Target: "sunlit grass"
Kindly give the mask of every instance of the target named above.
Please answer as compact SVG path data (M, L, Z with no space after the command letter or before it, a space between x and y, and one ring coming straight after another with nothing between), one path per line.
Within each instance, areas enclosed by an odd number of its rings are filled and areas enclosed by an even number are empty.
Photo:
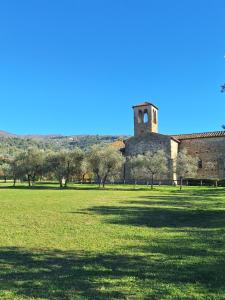
M138 186L135 191L133 186L123 185L110 185L104 191L93 185L72 185L69 189L61 190L54 183L46 185L37 185L29 190L22 184L15 189L0 183L0 299L132 299L225 299L225 188L184 187L181 193L177 187L157 187L152 191L147 186Z

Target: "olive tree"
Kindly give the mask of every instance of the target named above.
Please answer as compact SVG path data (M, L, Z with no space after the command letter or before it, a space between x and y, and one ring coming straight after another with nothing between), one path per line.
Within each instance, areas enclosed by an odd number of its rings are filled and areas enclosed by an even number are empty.
M72 176L80 177L80 176L82 172L82 164L84 157L84 153L81 149L77 147L72 151L67 152L65 163L66 163L65 182L64 186L67 187L67 183L68 183Z
M192 177L196 176L198 168L198 158L196 157L192 157L192 156L188 154L186 148L178 153L177 159L176 161L177 175L180 179L180 190L182 189L183 183L183 179L189 177L189 178Z
M9 175L13 180L13 185L15 188L16 184L16 180L24 177L24 169L21 167L20 154L15 155L17 156L11 158L8 160L9 168Z
M11 169L10 171L10 166L8 162L5 162L1 164L0 169L0 173L3 178L4 178L4 182L6 183L8 177L10 177L10 173Z
M31 185L31 183L34 183L37 177L42 175L43 171L44 155L44 151L39 150L34 148L30 148L26 151L22 152L17 155L15 159L12 163L12 167L15 168L15 174L16 176L21 178L21 179L25 178L28 182L29 188Z
M67 185L72 176L78 176L81 172L81 165L84 155L83 151L81 149L77 148L72 151L61 151L54 153L48 153L50 154L46 157L45 164L45 173L48 174L52 174L59 182L60 187L67 187ZM65 180L64 182L62 181Z
M139 153L139 155L131 157L128 160L128 164L130 171L131 176L134 180L134 189L136 186L138 178L139 179L143 178L144 173L143 175L144 159L144 155L140 155Z
M66 152L64 151L54 153L54 152L48 154L45 160L45 165L44 163L45 170L45 174L50 175L59 181L59 184L62 189L63 185L63 179L65 175L66 171L65 172L66 166Z
M91 177L92 173L91 168L89 163L88 158L89 157L85 156L81 163L81 182L83 183L85 182L85 178L87 175Z
M205 164L204 168L207 174L208 179L209 178L214 179L215 186L217 187L218 183L218 177L217 179L215 175L214 178L213 177L213 175L217 174L216 173L216 169L217 171L218 167L217 161L207 161Z
M153 186L155 177L163 176L167 174L168 174L168 159L165 152L163 150L159 150L155 152L149 152L151 151L146 152L143 156L143 162L142 160L143 166L143 168L142 169L146 177L150 179L151 183L151 189L153 189Z
M99 187L102 185L104 187L107 180L110 179L112 180L116 178L121 174L122 168L124 161L124 159L120 151L115 148L115 147L110 146L94 145L91 149L88 154L88 159L90 167L90 168L95 175L98 181Z

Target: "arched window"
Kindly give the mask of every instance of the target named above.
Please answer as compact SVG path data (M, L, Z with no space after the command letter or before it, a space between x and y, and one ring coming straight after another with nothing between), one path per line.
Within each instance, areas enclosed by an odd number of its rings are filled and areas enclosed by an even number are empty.
M157 121L157 115L156 110L153 110L153 121L156 125Z
M139 110L138 113L138 123L142 123L143 121L143 115L142 110Z
M148 111L146 110L144 110L144 113L143 120L145 124L148 123Z

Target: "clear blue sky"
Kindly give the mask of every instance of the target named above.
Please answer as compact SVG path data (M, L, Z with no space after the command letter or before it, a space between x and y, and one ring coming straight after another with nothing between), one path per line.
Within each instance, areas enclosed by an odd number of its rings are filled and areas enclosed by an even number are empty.
M8 0L0 2L0 94L1 108L0 129L16 133L41 133L84 134L133 134L133 115L131 106L139 102L150 101L160 107L159 118L160 133L180 133L219 130L225 121L225 94L220 94L220 86L225 80L225 0L170 0L94 0Z

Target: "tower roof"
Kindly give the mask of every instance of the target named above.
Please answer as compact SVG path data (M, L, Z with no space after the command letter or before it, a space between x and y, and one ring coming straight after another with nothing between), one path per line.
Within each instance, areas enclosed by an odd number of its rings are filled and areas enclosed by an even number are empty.
M158 108L158 107L151 103L146 101L147 102L144 102L134 105L132 108L144 106L149 106L150 105L156 108L157 110Z

